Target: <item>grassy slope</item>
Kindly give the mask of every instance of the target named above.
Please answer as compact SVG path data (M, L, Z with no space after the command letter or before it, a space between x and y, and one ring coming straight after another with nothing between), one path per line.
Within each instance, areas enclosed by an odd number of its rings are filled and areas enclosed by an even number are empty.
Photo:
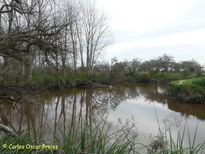
M205 103L205 75L200 75L202 76L197 76L192 78L183 80L175 81L170 82L168 92L169 90L169 94L177 98L187 101L191 101L196 102Z

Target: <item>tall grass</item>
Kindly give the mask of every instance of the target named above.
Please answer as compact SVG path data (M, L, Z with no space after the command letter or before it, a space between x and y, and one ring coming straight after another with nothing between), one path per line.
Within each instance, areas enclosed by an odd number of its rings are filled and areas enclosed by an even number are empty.
M20 150L11 150L7 148L2 148L4 144L22 145L31 144L42 144L43 140L34 141L30 138L26 137L19 137L14 139L7 136L2 136L0 143L0 153L3 154L17 153L21 154L33 153L54 153L77 154L135 154L139 153L160 154L192 154L203 153L205 149L205 142L200 144L196 145L196 141L197 127L196 127L193 139L189 132L189 129L185 126L182 133L178 132L176 140L174 139L170 128L168 132L163 132L159 127L160 133L151 143L144 144L136 142L136 137L137 137L136 133L133 133L133 125L129 125L125 124L119 128L119 126L114 127L106 122L101 123L94 125L82 125L82 122L80 125L75 127L71 126L69 130L65 134L62 130L60 136L56 136L52 143L59 146L58 150L47 150L43 149L33 150L28 150L24 149ZM188 142L187 146L185 143L186 129L187 130Z
M130 135L133 133L129 130L132 130L133 126L124 125L119 129L114 128L116 129L113 132L113 128L111 124L107 125L106 121L102 122L104 123L101 122L97 124L91 125L84 125L80 124L80 129L74 128L76 129L70 128L69 132L65 134L65 133L61 131L61 137L57 137L56 139L56 143L60 145L61 145L61 147L60 151L62 151L65 153L69 153L76 154L80 153L97 154L119 154L132 153L136 153L135 143L136 135Z
M198 125L197 123L194 134L192 137L191 135L188 127L186 123L182 132L181 134L179 130L178 129L176 138L173 138L172 132L170 127L167 129L166 127L163 132L160 126L159 121L157 114L156 108L154 106L155 110L155 113L158 125L159 133L160 134L156 136L154 140L153 139L149 145L146 145L140 144L146 149L144 150L151 154L196 154L201 153L201 154L205 153L205 141L201 143L196 145L196 141ZM185 136L188 137L188 143L189 144L185 143L186 139ZM185 135L186 133L187 131L187 135Z
M184 129L182 133L181 133L178 131L176 139L173 139L173 135L172 134L171 129L169 129L168 133L164 134L160 134L160 135L155 137L155 140L152 141L151 144L147 145L143 145L141 144L148 153L153 154L196 154L200 153L201 154L205 153L205 141L201 143L196 145L196 140L197 128L195 129L195 133L193 137L193 139L191 139L191 136L187 127L187 130L188 144L185 143L185 137L186 127L184 127Z

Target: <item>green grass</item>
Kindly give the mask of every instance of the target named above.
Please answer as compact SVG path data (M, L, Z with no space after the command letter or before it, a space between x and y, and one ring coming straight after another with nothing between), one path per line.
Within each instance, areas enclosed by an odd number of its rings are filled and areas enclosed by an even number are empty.
M36 138L30 138L26 135L22 137L12 138L6 135L1 138L0 143L0 154L25 154L29 153L50 154L54 153L77 154L136 154L140 153L161 154L193 154L197 153L204 152L205 148L205 141L200 144L196 145L197 127L196 127L194 136L191 136L188 129L185 127L181 135L179 131L176 139L174 139L171 130L163 132L159 129L160 131L159 135L154 140L149 143L145 144L139 143L137 141L137 134L133 135L133 126L129 126L125 125L119 127L113 128L113 125L106 125L106 120L95 125L82 125L82 124L74 126L76 127L71 126L67 133L61 132L61 136L56 136L51 145L58 145L58 150L54 150L36 149L29 150L25 148L23 149L13 149L3 148L3 144L9 146L10 144L15 145L24 145L24 146L28 144L33 145L41 145L46 141L40 140L36 140ZM188 144L184 144L185 138L185 132L187 132L188 140ZM48 127L48 131L52 128Z
M22 137L12 138L8 136L3 136L0 143L0 154L26 153L24 154L31 153L54 153L77 154L84 154L82 153L91 154L117 154L136 153L135 143L136 135L131 134L131 129L132 131L133 126L128 126L124 125L121 127L117 127L113 130L111 124L107 125L106 120L94 125L82 125L82 123L74 126L71 125L70 129L65 133L62 130L60 136L55 136L55 139L53 140L51 145L58 145L58 150L44 150L46 149L29 150L24 147L24 149L16 149L2 148L5 144L8 146L12 144L15 145L19 145L26 146L27 144L36 145L41 145L46 142L42 140L31 139L27 136ZM48 132L55 134L48 125Z
M198 76L191 78L177 81L173 81L169 83L168 93L171 95L179 98L186 101L190 101L203 103L205 99L205 77L204 75L202 76Z
M191 136L189 132L189 129L185 126L182 133L181 134L178 130L177 136L175 141L173 138L173 136L171 132L171 129L168 130L168 132L162 132L161 130L159 136L156 137L155 140L152 141L150 145L147 146L143 145L147 151L151 154L191 154L204 153L205 151L205 141L201 143L196 145L195 141L196 141L197 130L197 126L195 130L194 136ZM185 144L185 135L187 131L188 143L189 144Z
M112 137L109 136L108 132L102 132L104 131L100 128L96 127L92 132L92 134L88 128L84 128L81 132L79 136L77 136L73 134L62 134L63 142L62 151L64 151L66 153L71 153L75 154L80 153L99 153L103 154L108 153L113 153L120 154L129 153L134 150L132 147L134 145L134 141L132 139L128 139L126 138L127 134L126 133L121 136L120 136L112 143L110 143ZM60 142L61 141L57 142L60 143Z
M205 89L205 76L199 76L201 77L190 78L192 79L187 79L176 81L174 81L170 82L170 86L172 86L184 88L190 88L194 90L198 90L200 91Z
M197 86L205 87L205 77L201 77L201 78L196 79L192 81L192 84L199 85Z
M161 82L169 82L175 80L179 80L185 78L185 75L182 73L171 73L160 72L152 74L152 78L154 81Z

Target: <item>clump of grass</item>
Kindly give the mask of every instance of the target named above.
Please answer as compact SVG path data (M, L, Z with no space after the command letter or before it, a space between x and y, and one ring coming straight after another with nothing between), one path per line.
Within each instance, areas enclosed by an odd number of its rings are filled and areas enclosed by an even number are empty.
M168 130L168 132L162 132L160 129L159 133L160 131L159 135L154 138L149 145L142 145L148 153L153 154L191 154L204 153L205 151L205 141L197 145L196 146L195 140L196 142L197 128L198 127L196 127L194 135L192 139L191 140L191 136L189 132L189 129L185 126L183 132L181 133L178 131L177 135L176 140L174 140L171 131L171 129ZM186 128L187 128L188 144L185 144L185 136Z
M183 130L181 134L179 130L178 129L177 136L174 140L170 126L168 129L165 126L164 131L161 129L157 113L156 108L155 109L155 113L157 121L159 132L158 131L159 134L152 139L150 144L149 145L145 145L141 144L144 148L148 153L149 154L191 154L204 153L205 151L205 141L197 145L195 144L197 135L198 124L196 124L195 132L193 138L191 136L189 132L189 129L186 123ZM187 129L188 144L185 144L185 135Z
M134 129L134 125L127 123L125 123L121 126L118 125L114 127L110 124L105 121L97 124L90 125L82 124L82 121L80 124L73 126L72 124L67 133L61 132L61 136L57 137L56 135L54 141L51 141L54 145L58 145L58 150L29 150L25 149L19 150L11 150L7 148L2 148L2 145L6 144L21 145L31 144L36 145L41 143L42 141L36 139L33 141L26 136L13 139L8 136L3 137L0 142L0 153L7 153L5 154L15 153L19 154L23 153L27 154L28 153L54 153L89 154L135 154L139 153L162 154L182 154L186 153L188 154L203 153L205 149L205 142L200 144L196 145L195 140L196 142L197 126L194 135L192 139L188 129L188 138L189 142L187 146L185 143L185 138L186 126L181 135L179 131L175 140L172 135L171 130L162 132L159 125L159 135L152 140L150 144L146 145L136 142L137 133L133 133Z
M84 125L84 127L81 123L80 129L75 129L71 128L69 132L70 133L64 134L66 133L61 132L61 138L56 138L56 142L60 145L61 145L61 149L59 149L65 153L79 154L77 153L80 153L107 154L121 154L132 153L136 153L135 143L136 133L135 135L131 135L133 126L129 126L125 125L120 128L120 129L116 130L116 128L114 132L111 130L113 130L111 125L108 126L105 122L93 125Z
M4 153L8 154L13 153L26 153L24 154L31 153L65 153L78 154L82 153L105 154L120 154L133 153L137 153L135 145L135 140L137 136L137 133L133 131L135 129L133 124L131 124L128 122L121 124L119 123L113 127L113 124L109 124L106 120L100 120L100 122L96 124L95 121L92 125L91 123L87 124L83 123L82 121L77 124L71 125L67 132L61 131L61 135L57 136L51 141L48 141L54 145L58 145L58 151L54 150L36 149L30 150L25 148L20 150L19 148L15 149L3 148L2 145L6 144L7 146L11 144L16 145L20 145L24 146L28 144L35 145L39 145L44 144L47 142L38 138L37 137L39 135L35 133L35 134L32 138L27 135L16 137L18 138L12 138L6 135L2 137L0 144L1 145L0 149L0 153ZM48 130L50 130L51 134L55 135L55 134L48 125Z
M200 86L205 87L205 77L202 78L198 79L197 79L192 82L192 83Z
M170 82L170 81L183 79L185 76L181 73L171 73L161 72L157 72L159 73L154 73L152 74L152 78L154 81L161 82Z

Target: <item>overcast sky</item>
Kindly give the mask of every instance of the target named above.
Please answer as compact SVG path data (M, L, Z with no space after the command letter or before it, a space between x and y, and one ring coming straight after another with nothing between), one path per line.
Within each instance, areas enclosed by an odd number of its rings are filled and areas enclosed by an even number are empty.
M205 65L205 0L97 0L99 4L107 14L111 20L111 28L114 35L114 43L105 50L104 60L109 61L112 57L116 57L120 60L130 60L134 58L138 58L142 60L146 60L166 54L171 55L178 61L194 59Z

